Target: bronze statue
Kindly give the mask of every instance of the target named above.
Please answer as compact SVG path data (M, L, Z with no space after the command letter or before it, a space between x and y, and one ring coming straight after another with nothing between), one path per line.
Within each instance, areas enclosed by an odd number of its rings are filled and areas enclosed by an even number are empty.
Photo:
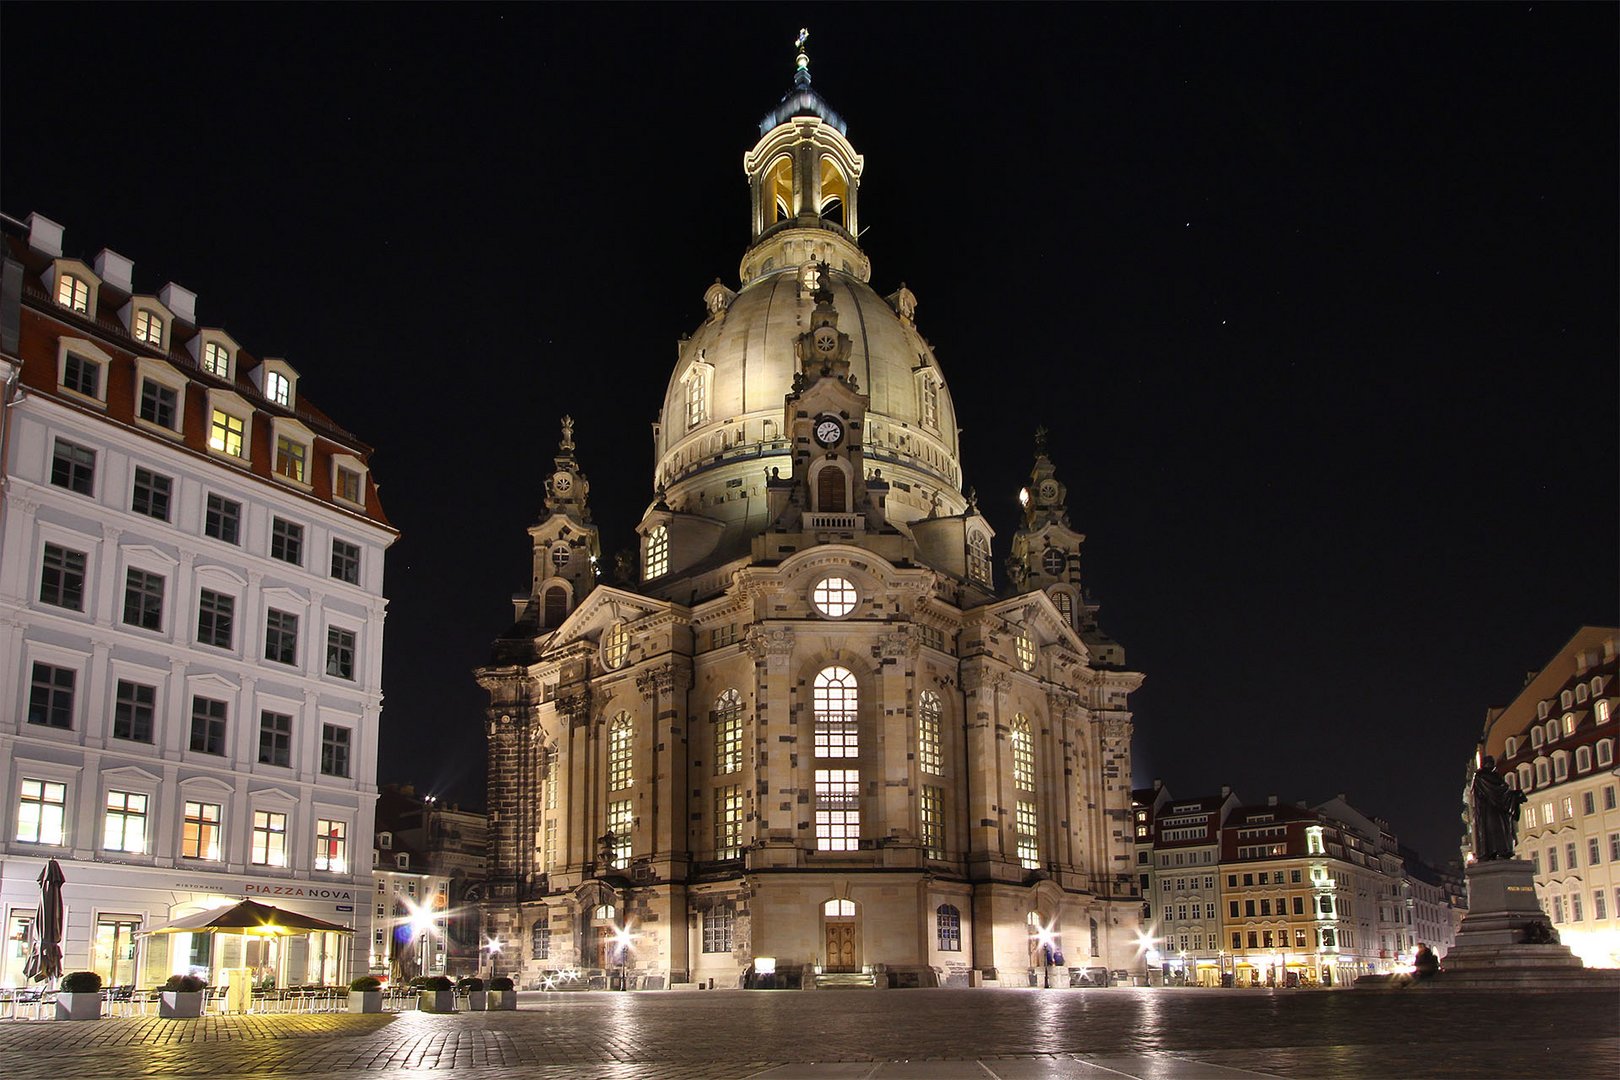
M1474 855L1479 862L1514 858L1514 840L1521 805L1527 800L1522 793L1509 787L1495 769L1494 758L1486 754L1475 772L1470 785Z

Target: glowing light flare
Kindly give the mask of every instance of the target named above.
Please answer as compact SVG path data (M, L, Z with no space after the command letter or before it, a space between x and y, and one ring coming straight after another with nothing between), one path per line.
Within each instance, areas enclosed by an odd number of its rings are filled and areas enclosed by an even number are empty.
M489 938L486 943L486 947L491 954L499 954L502 950L502 944L497 938Z

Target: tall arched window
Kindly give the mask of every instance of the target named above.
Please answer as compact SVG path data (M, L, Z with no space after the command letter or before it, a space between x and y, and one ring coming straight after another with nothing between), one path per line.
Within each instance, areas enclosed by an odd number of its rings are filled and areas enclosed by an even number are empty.
M936 775L940 774L942 762L941 743L941 700L935 692L925 690L920 694L918 709L918 765L922 772Z
M609 791L617 791L631 786L633 777L632 761L633 741L633 726L630 714L626 711L619 711L612 720L609 726L608 767L609 773Z
M834 465L827 464L818 472L816 485L817 497L816 510L825 513L840 513L847 512L847 485L844 473Z
M1034 791L1034 762L1033 741L1029 721L1027 717L1020 713L1014 716L1010 730L1013 770L1013 784L1016 789L1026 791Z
M688 369L683 378L686 391L686 425L688 429L696 427L707 422L710 411L709 397L711 365L701 362L695 362Z
M743 708L739 692L734 689L727 689L720 694L715 703L714 748L716 775L726 775L741 771L743 762L742 718Z
M648 580L666 575L669 569L669 540L667 527L659 524L648 535L646 553L646 576Z
M566 589L558 584L545 589L543 601L543 625L547 628L554 628L560 625L566 616L568 603Z
M1613 749L1614 743L1613 739L1604 739L1597 742L1596 756L1597 764L1601 767L1608 767L1612 765L1614 760ZM1605 794L1605 799L1609 799L1609 793L1614 789L1608 788Z
M1060 614L1069 625L1073 627L1073 599L1068 592L1059 590L1052 593L1052 598Z
M961 951L961 929L959 909L952 905L942 904L936 910L936 926L937 946L940 951Z
M792 202L793 198L792 165L791 158L785 155L772 163L764 178L761 194L761 205L766 228L779 221L790 220L793 216Z
M1568 778L1569 771L1568 752L1560 750L1553 755L1553 772L1555 780L1562 781Z
M970 579L986 586L991 585L990 550L988 541L982 533L975 532L970 535L968 546L968 575Z
M1550 783L1550 774L1547 758L1540 758L1536 760L1534 768L1537 788L1544 787Z
M1507 737L1505 745L1504 756L1508 758L1515 756L1517 748L1517 741L1515 737Z
M849 224L847 207L849 198L848 184L841 169L830 157L822 157L820 169L821 199L818 215L824 220L831 221L846 229Z
M1532 776L1531 767L1527 764L1521 764L1517 770L1520 790L1527 791L1532 790Z
M1565 713L1562 718L1562 733L1566 736L1573 735L1576 724L1573 713Z
M1598 724L1603 724L1608 722L1610 718L1610 708L1608 700L1601 699L1595 702L1595 722Z
M814 742L815 756L819 758L858 758L858 687L852 672L842 666L830 666L817 673L813 686L813 704L815 719Z
M1580 746L1576 752L1576 766L1577 772L1582 773L1588 772L1592 766L1592 759L1591 748L1587 746Z

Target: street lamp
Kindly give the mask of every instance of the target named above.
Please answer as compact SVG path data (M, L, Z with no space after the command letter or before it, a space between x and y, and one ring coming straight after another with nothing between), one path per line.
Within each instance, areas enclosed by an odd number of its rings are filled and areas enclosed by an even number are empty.
M625 924L616 927L612 941L619 962L620 974L620 991L627 991L627 978L628 955L633 943L633 937L627 920Z
M1149 928L1136 931L1136 937L1137 949L1144 962L1143 986L1150 985L1150 966L1153 962L1156 954L1155 943L1156 939Z
M1036 930L1035 939L1043 961L1043 988L1050 988L1050 973L1052 961L1052 947L1056 940L1057 936L1052 930L1050 925L1034 922Z
M488 968L489 974L492 978L495 974L494 967L494 957L502 951L502 943L496 938L492 937L487 939L486 944L486 950L488 954Z

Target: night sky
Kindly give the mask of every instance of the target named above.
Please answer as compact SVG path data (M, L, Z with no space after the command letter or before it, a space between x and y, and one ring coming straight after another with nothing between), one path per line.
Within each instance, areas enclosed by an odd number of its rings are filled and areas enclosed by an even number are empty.
M309 398L374 447L373 472L401 539L389 553L382 778L481 803L484 696L471 679L528 578L528 539L562 414L571 412L609 567L651 498L651 435L679 338L703 320L702 292L718 276L734 287L749 216L740 158L791 81L794 34L807 23L813 78L867 159L860 214L880 294L907 282L959 409L965 471L1006 552L1037 424L1047 425L1103 623L1147 680L1135 703L1135 777L1191 796L1229 784L1248 800L1350 798L1437 861L1455 856L1462 771L1489 706L1505 704L1581 624L1617 621L1616 10L1615 5L800 7L80 6L5 5L0 207L17 218L36 210L66 225L67 254L90 258L105 245L133 259L143 292L172 279L197 291L200 320L224 327L253 354L287 356Z

